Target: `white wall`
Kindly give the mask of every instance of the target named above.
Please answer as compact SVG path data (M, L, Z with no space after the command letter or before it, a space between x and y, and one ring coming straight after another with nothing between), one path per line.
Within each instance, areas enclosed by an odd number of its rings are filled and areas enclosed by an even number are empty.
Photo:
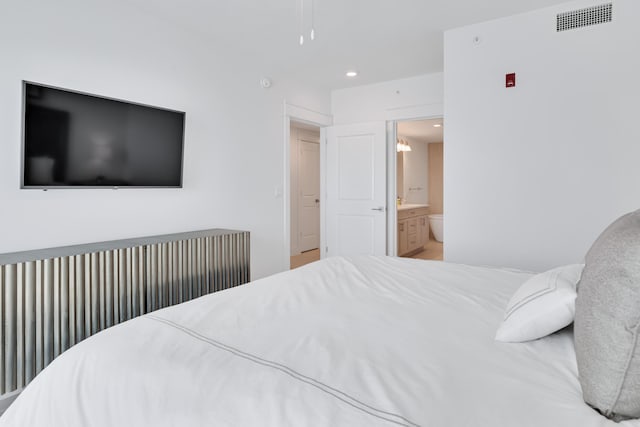
M343 124L373 121L394 120L417 118L441 117L443 112L443 73L435 73L415 77L384 82L376 84L360 86L332 91L331 96L332 111L334 124Z
M50 2L43 0L24 0L3 5L0 21L0 54L3 59L0 76L0 253L105 240L209 228L232 228L251 231L252 276L256 278L284 269L283 217L284 151L283 100L323 113L330 110L330 94L301 86L294 82L283 82L273 75L274 85L267 91L259 86L260 76L270 74L246 58L242 64L236 56L232 61L224 52L185 30L155 20L133 8L120 8L108 2L69 0ZM21 104L21 83L22 79L96 94L186 111L184 189L61 190L51 191L20 190Z
M640 58L638 54L640 3L636 0L615 0L614 5L614 22L560 33L555 32L556 13L600 3L587 1L572 2L526 14L449 31L445 35L445 141L444 171L445 259L450 261L507 266L536 270L581 260L595 238L611 220L640 206L640 129L638 122L640 91ZM517 72L517 87L505 89L505 73ZM477 35L481 43L473 43Z

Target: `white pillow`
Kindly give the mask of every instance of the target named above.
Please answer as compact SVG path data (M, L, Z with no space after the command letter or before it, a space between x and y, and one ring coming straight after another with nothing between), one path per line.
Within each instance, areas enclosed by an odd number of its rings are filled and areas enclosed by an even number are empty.
M546 336L568 325L573 322L575 313L576 286L580 278L584 264L573 264L556 268L536 275L529 279L517 290L508 303L504 318L496 333L495 340L505 342L521 342L533 340Z

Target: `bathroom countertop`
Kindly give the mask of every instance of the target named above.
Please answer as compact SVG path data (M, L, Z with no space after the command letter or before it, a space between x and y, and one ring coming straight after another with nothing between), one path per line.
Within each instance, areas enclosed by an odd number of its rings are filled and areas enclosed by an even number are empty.
M397 210L399 211L411 209L424 208L428 208L429 206L429 204L402 204L397 206Z

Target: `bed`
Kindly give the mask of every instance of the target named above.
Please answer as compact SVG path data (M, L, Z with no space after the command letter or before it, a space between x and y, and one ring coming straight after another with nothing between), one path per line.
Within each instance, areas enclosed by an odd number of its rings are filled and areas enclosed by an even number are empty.
M402 258L363 256L331 258L136 318L92 336L61 355L35 378L0 419L0 426L492 426L640 426L636 419L615 424L584 403L578 379L572 329L568 327L543 339L518 344L497 342L494 338L510 296L533 275L525 272Z

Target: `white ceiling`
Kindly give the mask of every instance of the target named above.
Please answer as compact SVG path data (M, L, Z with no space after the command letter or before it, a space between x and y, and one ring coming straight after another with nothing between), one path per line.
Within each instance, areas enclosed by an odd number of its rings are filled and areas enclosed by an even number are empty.
M437 119L416 120L408 121L400 121L397 125L397 131L398 137L405 138L412 138L410 140L428 143L443 142L443 132L444 128L443 119L439 118ZM434 127L436 124L441 126L437 127Z
M271 0L120 0L128 7L136 7L146 13L199 34L211 47L209 54L222 57L240 64L257 64L256 75L272 77L275 85L281 79L292 79L321 88L335 89L401 78L443 70L443 31L449 29L532 10L564 2L556 0ZM305 44L299 47L300 1L304 1L304 8L308 12L314 2L316 41L309 41L310 15L305 13ZM357 69L361 75L351 80L345 77L346 69Z

